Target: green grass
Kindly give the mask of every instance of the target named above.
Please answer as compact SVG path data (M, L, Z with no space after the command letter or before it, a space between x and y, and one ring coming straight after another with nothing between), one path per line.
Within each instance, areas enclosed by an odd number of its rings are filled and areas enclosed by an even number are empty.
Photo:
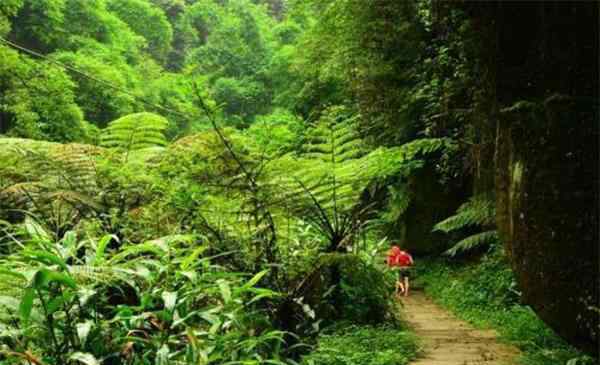
M344 323L340 323L333 328L320 335L315 350L302 359L302 365L402 365L407 364L417 356L418 350L417 340L414 335L407 331L394 325L363 326Z
M574 365L595 364L594 360L573 349L560 338L536 316L532 309L519 303L519 293L511 271L502 253L498 249L486 255L477 263L461 264L454 261L437 260L421 263L417 276L416 285L424 288L425 292L439 304L449 309L459 317L480 327L496 329L503 340L520 348L524 352L519 362L524 365Z

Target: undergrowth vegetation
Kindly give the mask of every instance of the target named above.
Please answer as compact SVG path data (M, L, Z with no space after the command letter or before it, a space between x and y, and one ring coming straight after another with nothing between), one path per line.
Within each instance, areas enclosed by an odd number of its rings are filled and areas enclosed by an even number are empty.
M2 352L6 364L17 364L25 361L38 364L63 364L81 362L87 364L143 364L150 363L163 364L218 363L230 361L254 362L278 358L281 354L284 333L270 327L265 306L260 303L278 296L275 291L255 287L267 272L260 272L252 277L217 264L213 258L202 254L208 248L195 236L169 236L146 242L119 244L117 236L109 235L97 239L81 237L74 231L69 231L58 241L43 227L27 218L24 232L15 232L14 252L0 261L1 288L0 305L3 309L0 325L2 329Z
M417 339L411 334L397 325L361 326L340 322L340 324L325 331L318 337L318 345L313 353L304 357L301 364L306 365L404 365L417 356L419 349Z

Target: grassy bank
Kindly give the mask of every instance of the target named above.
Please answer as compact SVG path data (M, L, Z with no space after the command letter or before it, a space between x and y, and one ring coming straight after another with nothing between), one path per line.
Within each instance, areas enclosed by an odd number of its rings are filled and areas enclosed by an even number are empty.
M314 351L303 358L302 365L405 365L417 356L418 350L417 340L414 335L399 325L395 324L372 326L340 323L319 336L317 345Z
M416 285L424 288L425 292L439 304L449 309L459 317L481 327L497 329L502 339L519 347L524 353L519 363L526 365L575 365L594 364L595 361L575 350L554 334L552 330L541 321L529 307L520 303L520 295L512 273L505 258L500 249L495 249L475 262L461 263L454 260L435 260L424 262L419 266Z

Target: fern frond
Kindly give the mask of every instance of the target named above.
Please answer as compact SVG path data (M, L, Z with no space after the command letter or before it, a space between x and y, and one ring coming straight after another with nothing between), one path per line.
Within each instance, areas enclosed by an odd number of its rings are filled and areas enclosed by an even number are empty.
M494 224L495 214L495 204L485 196L479 195L471 198L459 207L456 214L438 223L434 227L434 231L441 231L446 233L468 227L475 226L490 226Z
M101 154L101 149L95 146L79 144L66 144L64 145L57 145L50 149L48 157L53 162L52 166L56 169L54 172L58 180L58 186L62 186L64 181L71 190L93 194L97 192L96 166L95 157Z
M388 205L386 211L382 215L383 220L391 223L393 222L397 222L400 217L405 213L409 206L411 201L411 197L410 193L405 185L401 185L397 187L391 186L389 188L389 194Z
M426 157L429 154L436 152L453 150L455 147L454 143L448 138L427 138L413 141L403 145L389 148L381 147L371 152L362 158L356 161L356 171L360 173L361 177L368 180L384 178L397 175L401 175L406 176L416 169L423 167L422 157Z
M135 163L148 166L154 165L160 162L161 158L163 154L166 150L166 148L161 146L153 146L129 152L129 156L128 163Z
M35 198L37 198L44 188L44 185L38 182L23 182L21 183L17 183L7 187L0 192L0 202L4 205L16 208L25 208L29 206Z
M498 235L496 230L491 230L472 235L463 239L457 243L451 248L447 250L444 254L453 257L461 253L469 251L487 244L491 244L498 241Z
M144 112L127 115L111 122L107 128L103 130L101 137L101 145L110 148L115 148L126 152L133 151L145 148L166 145L167 143L164 133L169 123L167 119L158 115L151 113Z
M86 195L73 191L55 191L47 195L47 198L52 201L59 201L69 203L69 205L76 207L87 208L91 208L95 210L99 210L102 208L101 205L96 202L93 197Z

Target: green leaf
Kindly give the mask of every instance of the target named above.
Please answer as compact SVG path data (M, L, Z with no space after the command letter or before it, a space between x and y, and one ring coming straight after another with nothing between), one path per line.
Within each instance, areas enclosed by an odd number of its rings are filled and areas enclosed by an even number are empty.
M23 280L27 280L27 279L24 275L14 271L2 269L0 269L0 276L4 275L6 276L10 276Z
M192 266L196 261L199 256L209 247L205 245L197 248L187 257L182 261L181 266L180 266L182 270L186 270Z
M94 264L96 265L104 261L104 257L106 249L111 240L119 241L117 236L115 235L104 235L99 241L97 246L94 260Z
M491 230L472 235L463 239L455 244L452 248L449 249L443 254L453 257L459 254L487 244L490 244L498 240L498 235L496 230Z
M170 351L167 345L165 344L157 351L156 356L155 364L158 365L169 365L169 359Z
M25 218L24 226L27 232L32 239L33 240L38 243L43 243L47 244L52 242L51 236L42 226L29 216Z
M24 252L25 256L32 260L48 265L56 265L60 267L65 271L68 271L68 268L64 260L57 256L51 253L38 250L28 250Z
M148 242L150 243L139 244L131 246L126 248L122 251L110 258L109 263L115 263L120 261L131 255L138 255L144 253L152 253L159 257L160 257L166 253L166 250L158 245Z
M29 319L33 307L33 303L35 295L35 290L31 287L26 288L20 303L19 308L19 312L21 317L25 322Z
M73 278L66 274L48 270L46 269L41 269L36 272L33 278L33 288L40 289L46 287L50 283L55 282L71 288L76 289L77 285Z
M262 293L255 296L246 304L251 304L255 302L259 301L265 298L272 298L277 296L278 295L274 292L269 292L271 293Z
M258 283L269 271L270 270L264 270L256 274L246 283L242 286L242 289L248 289L252 287Z
M48 314L51 314L59 310L61 306L65 303L65 298L61 295L57 295L48 302L47 306L47 310Z
M218 283L219 288L222 296L225 303L228 303L231 299L231 290L230 286L228 282L224 280L219 280Z

